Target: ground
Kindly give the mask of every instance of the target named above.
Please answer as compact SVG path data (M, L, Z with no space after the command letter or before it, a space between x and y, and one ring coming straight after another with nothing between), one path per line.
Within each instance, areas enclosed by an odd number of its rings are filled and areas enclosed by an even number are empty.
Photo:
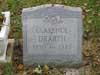
M83 21L84 19L83 28L84 32L83 39L83 55L84 61L83 68L84 66L86 70L85 71L86 74L83 75L100 75L100 0L0 0L0 11L10 11L11 13L11 27L10 32L9 39L13 39L13 37L16 41L15 42L14 49L14 53L13 62L11 63L6 63L5 65L1 65L0 63L0 75L12 75L16 74L17 75L24 75L22 74L24 70L28 73L32 73L34 68L34 66L26 67L25 68L22 62L22 44L17 41L20 39L22 39L22 28L21 17L21 13L23 8L35 6L43 4L54 3L63 4L69 6L78 6L82 8L83 10ZM52 74L52 75L60 75L65 71L62 69L54 68L50 68L50 71L53 72ZM14 73L14 74L12 74L12 69ZM13 63L13 67L11 66ZM32 74L28 74L26 75L30 75ZM57 73L55 74L53 74L53 73ZM59 73L61 74L58 74Z

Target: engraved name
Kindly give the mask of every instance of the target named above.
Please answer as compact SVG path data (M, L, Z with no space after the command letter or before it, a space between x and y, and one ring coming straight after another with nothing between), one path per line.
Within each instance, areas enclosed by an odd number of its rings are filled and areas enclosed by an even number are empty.
M67 33L69 33L66 27L43 27L45 28L41 27L35 26L33 28L33 36L37 36L35 37L38 39L34 40L38 42L38 44L34 43L33 46L33 48L69 48L71 44L68 44L66 43L68 38L67 37Z

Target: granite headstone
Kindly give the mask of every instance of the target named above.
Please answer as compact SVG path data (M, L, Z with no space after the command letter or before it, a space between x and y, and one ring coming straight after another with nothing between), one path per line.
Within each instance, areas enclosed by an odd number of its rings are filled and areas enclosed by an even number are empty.
M23 30L23 61L25 65L39 64L43 64L58 65L58 66L63 65L71 67L73 66L80 65L82 61L82 11L80 7L72 7L61 5L55 4L53 7L52 4L45 4L47 5L42 5L34 7L28 8L24 8L22 12L22 16Z

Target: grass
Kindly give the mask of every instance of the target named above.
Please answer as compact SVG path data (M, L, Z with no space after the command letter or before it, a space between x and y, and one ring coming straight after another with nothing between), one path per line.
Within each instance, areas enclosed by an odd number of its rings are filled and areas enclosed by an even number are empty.
M40 5L45 4L53 3L62 4L69 6L73 6L77 7L77 6L82 8L83 9L84 21L84 25L83 23L84 29L84 37L86 37L83 39L87 40L85 38L89 38L87 39L95 38L93 39L98 38L100 38L100 0L0 0L0 11L10 11L11 13L11 26L10 33L9 37L12 38L22 38L22 27L21 16L21 12L23 8L31 7ZM13 75L9 73L11 72L12 73L10 69L12 69L11 63L10 65L8 62L5 66L5 75ZM95 58L97 57L95 56L100 54L96 54L93 58L90 59L93 60L91 63L94 70L94 72L97 67L100 68L99 66L100 66L100 65L98 66L95 67L96 64L95 63L93 59L94 58ZM95 45L99 45L99 42L96 42ZM96 74L93 75L100 75L100 73Z
M13 72L13 68L12 63L5 63L4 68L4 75L14 75Z

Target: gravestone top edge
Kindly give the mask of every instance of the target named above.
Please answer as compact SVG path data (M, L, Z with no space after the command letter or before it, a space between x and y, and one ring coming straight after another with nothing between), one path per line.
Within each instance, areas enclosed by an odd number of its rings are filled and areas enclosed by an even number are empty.
M22 12L26 12L33 11L43 8L47 7L45 8L50 7L60 7L61 9L61 7L66 9L70 11L78 12L82 12L82 9L79 7L75 7L67 6L59 4L54 4L54 6L51 5L53 4L43 4L45 5L41 5L28 8L23 8Z

